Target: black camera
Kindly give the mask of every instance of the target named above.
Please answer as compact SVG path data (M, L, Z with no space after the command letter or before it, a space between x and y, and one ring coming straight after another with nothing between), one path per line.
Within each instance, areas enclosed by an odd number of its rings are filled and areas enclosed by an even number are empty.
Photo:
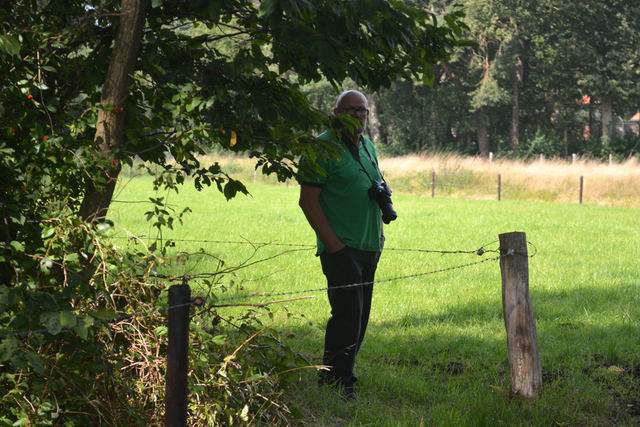
M397 214L393 208L391 197L391 191L386 182L384 183L374 180L372 187L368 191L368 195L370 199L377 201L378 204L382 212L382 219L385 224L388 224L397 218Z

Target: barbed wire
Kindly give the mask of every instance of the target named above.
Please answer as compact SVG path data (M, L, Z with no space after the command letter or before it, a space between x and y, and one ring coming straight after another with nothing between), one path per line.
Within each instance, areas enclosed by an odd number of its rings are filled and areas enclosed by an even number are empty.
M179 239L165 238L164 241L177 242L202 243L231 244L244 244L256 246L276 246L299 247L303 247L313 249L317 245L305 244L278 243L276 242L262 242L240 241L206 240L208 239ZM153 237L143 235L134 237L126 236L111 236L110 238L133 240L156 239Z
M463 268L502 258L507 254L502 256L486 259L481 261L447 268L438 270L376 281L351 284L333 287L325 287L296 291L292 291L264 294L251 294L240 296L224 298L216 298L208 308L221 308L229 305L227 304L219 305L222 303L257 298L268 298L298 295L306 293L337 290L355 287L372 285L375 283L383 283L398 280L413 278ZM63 325L50 328L44 328L0 335L0 340L8 338L33 335L48 332L53 332L58 333L64 330L72 329L78 327L86 327L102 323L109 323L136 317L147 317L165 311L191 305L203 306L207 303L203 297L197 297L189 302L177 305L158 308L149 311L123 314L112 318L100 319L73 325Z
M255 246L275 246L298 247L312 249L316 248L316 244L294 244L288 243L266 242L236 241L213 240L201 239L177 239L167 238L166 241L175 242L204 243L229 244L245 244ZM398 251L417 252L428 253L451 254L476 254L480 255L487 252L498 252L498 250L487 250L483 248L498 241L494 241L475 250L456 250L452 251L403 248L391 248L385 247L384 251ZM144 239L153 239L152 237L142 236L133 237L121 236L110 236L113 238L133 240Z
M250 294L239 296L213 299L207 308L221 308L229 306L228 302L252 299L291 296L314 292L325 292L361 286L366 286L394 281L403 280L451 271L502 259L516 254L524 256L532 257L537 253L537 249L533 243L526 241L536 249L533 255L517 252L512 249L506 250L504 254L478 261L426 272L367 282L357 283L331 287L324 286L319 288L263 294ZM0 335L0 341L9 338L27 336L49 332L59 332L79 327L87 327L97 324L115 322L136 317L146 317L166 311L187 306L205 306L206 300L202 297L197 297L186 303L153 309L148 311L121 314L112 318L100 319L73 325L61 325L55 327L9 333ZM437 251L415 250L417 251L436 252L449 254L456 253L476 254L480 256L488 252L498 252L502 249L487 251L482 247L476 251ZM153 277L170 280L177 280L179 276L170 276L156 275ZM187 276L181 276L183 284L187 282ZM218 273L209 273L213 276ZM484 246L487 246L496 242L493 242ZM206 277L200 275L197 277Z
M265 294L250 294L242 296L215 299L215 303L233 301L254 298L267 298L296 295L304 293L326 291L331 291L361 286L365 286L389 282L399 280L414 278L468 267L484 263L490 261L495 261L507 256L511 256L515 253L513 250L503 255L479 261L432 271L386 279L367 282L357 283L331 287L324 287L312 289ZM212 309L218 306L212 305Z

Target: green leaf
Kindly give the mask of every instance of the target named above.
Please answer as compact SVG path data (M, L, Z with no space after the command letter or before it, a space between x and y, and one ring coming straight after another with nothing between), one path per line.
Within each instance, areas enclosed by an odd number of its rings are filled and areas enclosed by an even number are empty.
M24 252L24 247L21 242L15 241L11 241L9 244L10 246L14 248L14 250L21 252Z
M47 311L40 314L40 324L46 328L51 329L56 328L60 326L60 313L53 311ZM50 332L53 333L55 332Z
M96 318L104 320L114 318L116 314L114 310L107 308L100 308L100 309L92 313L91 315Z
M323 41L318 43L318 51L321 62L326 66L330 66L334 62L336 54L334 50L331 45Z
M237 190L231 181L224 185L224 195L228 201L229 200L233 198L234 198L237 193Z
M74 326L78 323L76 317L71 311L65 310L60 313L60 322L62 326Z
M76 333L84 340L86 340L88 337L88 325L84 324L86 325L81 325L74 328L73 328Z
M68 255L67 255L65 259L65 265L70 266L75 266L79 265L80 261L80 257L78 253L72 253Z
M48 228L44 228L41 234L42 239L46 239L52 236L55 232L55 228L51 227L46 227Z
M164 0L152 0L152 6L153 8L160 7L162 5L163 1Z
M219 21L220 16L221 6L221 2L219 1L209 1L209 6L208 10L210 18L215 22Z
M16 298L16 293L11 291L6 285L0 285L0 304L7 304L7 305L15 303L17 299Z
M15 38L9 35L0 35L0 51L3 51L12 56L18 55L20 51L20 45L19 41Z
M218 335L212 338L212 342L217 345L222 345L226 344L227 341L226 336L222 335Z
M457 24L456 21L456 17L449 14L450 15L445 15L444 18L447 24L453 31L455 35L459 37L463 34L460 28Z
M42 272L48 275L53 264L52 260L48 259L49 258L45 258L40 261L40 268Z
M37 372L42 374L44 371L44 365L45 363L43 359L35 353L29 351L26 355L33 369Z
M8 360L12 357L14 353L18 351L20 341L14 337L10 338L6 338L0 341L0 362L4 362Z
M274 12L278 5L279 0L263 0L260 5L259 12L259 17L262 18L266 19L267 18Z

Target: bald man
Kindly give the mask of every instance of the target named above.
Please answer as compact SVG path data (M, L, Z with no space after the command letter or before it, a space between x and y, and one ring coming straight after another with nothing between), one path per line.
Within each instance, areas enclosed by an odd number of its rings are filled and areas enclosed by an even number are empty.
M351 90L339 95L334 111L334 115L347 114L357 119L361 126L343 129L341 134L324 133L318 138L336 141L343 149L338 159L321 160L317 162L328 174L301 183L299 204L317 237L317 251L328 286L328 297L331 308L331 315L326 326L323 362L327 369L319 372L319 383L335 387L346 400L355 399L354 383L358 380L353 372L356 357L364 338L370 316L374 277L385 239L379 204L368 196L368 191L375 181L382 181L374 146L371 141L362 135L369 115L368 101L360 91Z

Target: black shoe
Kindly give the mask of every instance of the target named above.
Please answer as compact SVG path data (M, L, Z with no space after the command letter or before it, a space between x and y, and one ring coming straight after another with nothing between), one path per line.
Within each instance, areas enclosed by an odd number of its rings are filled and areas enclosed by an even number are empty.
M325 387L330 389L339 394L341 398L345 401L354 401L357 397L353 384L353 383L346 385L340 380L324 376L319 378L318 379L318 384L321 388Z
M350 386L345 386L341 387L341 391L340 389L342 399L346 401L354 401L357 399L357 395L353 385L348 385Z

